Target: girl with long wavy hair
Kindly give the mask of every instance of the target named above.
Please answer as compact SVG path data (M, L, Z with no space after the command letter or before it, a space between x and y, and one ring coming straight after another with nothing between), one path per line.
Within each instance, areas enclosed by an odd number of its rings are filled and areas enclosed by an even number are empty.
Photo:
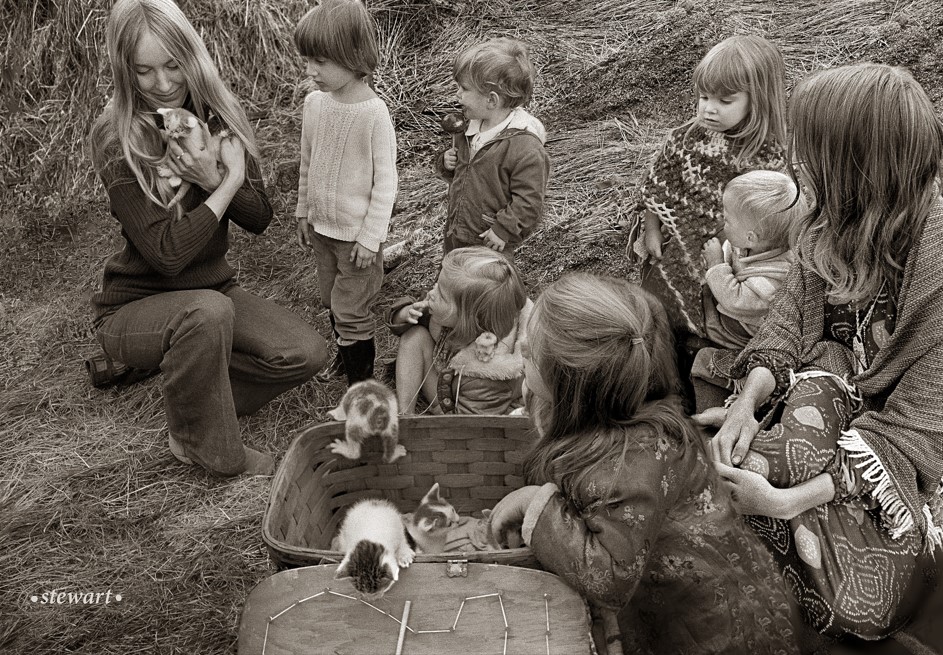
M737 496L739 508L773 549L811 625L824 634L850 641L886 638L906 624L937 573L930 559L943 545L940 490L943 473L943 420L938 409L943 390L943 287L938 250L943 239L943 209L938 182L943 145L943 130L929 97L905 69L877 64L859 64L820 71L798 84L791 102L792 141L790 151L801 181L815 203L802 219L796 252L799 259L773 303L768 318L742 354L719 351L710 364L721 376L741 380L741 391L726 413L711 447L721 473Z

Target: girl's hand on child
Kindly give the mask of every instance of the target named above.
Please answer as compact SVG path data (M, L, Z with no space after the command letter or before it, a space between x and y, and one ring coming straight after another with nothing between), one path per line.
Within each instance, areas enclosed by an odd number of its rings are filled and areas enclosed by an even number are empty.
M754 438L759 430L759 423L755 418L753 409L739 399L727 409L726 418L716 435L710 440L710 450L714 461L729 466L737 466L742 462Z
M297 220L296 233L298 244L304 248L309 249L313 248L313 227L306 218L301 218Z
M483 239L484 245L496 251L503 251L507 243L495 234L492 229L488 229L488 230L478 235Z
M370 250L358 242L355 242L351 251L349 261L355 264L357 268L362 269L366 268L374 263L377 253Z
M446 150L443 156L443 165L446 170L450 171L454 171L457 166L457 152L455 148L451 148Z
M719 462L715 462L715 467L725 486L730 492L734 507L741 515L759 515L782 519L791 519L795 514L790 510L788 500L788 493L784 490L773 487L765 477L753 471L732 467Z
M526 511L540 487L536 485L528 485L511 492L497 503L490 514L490 521L493 534L496 541L503 546L507 546L507 537L509 530L520 526L523 522Z
M706 242L702 248L702 254L705 264L709 268L724 262L723 248L720 241L717 237L713 237Z

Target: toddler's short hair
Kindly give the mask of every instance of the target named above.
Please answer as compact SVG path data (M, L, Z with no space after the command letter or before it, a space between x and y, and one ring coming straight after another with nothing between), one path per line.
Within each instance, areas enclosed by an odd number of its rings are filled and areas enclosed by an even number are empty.
M328 59L347 69L358 73L365 77L373 74L379 63L379 53L376 24L362 0L323 0L320 4L309 10L300 20L295 29L293 37L299 53L304 57Z
M781 172L765 170L754 170L734 178L726 185L723 195L724 208L740 212L743 217L753 222L753 232L772 247L790 247L793 231L798 228L800 218L810 210L803 195L789 176Z
M471 46L457 55L453 64L453 76L456 81L485 95L494 91L508 108L514 108L525 105L532 97L534 84L535 70L529 58L529 50L526 44L516 39L501 37Z

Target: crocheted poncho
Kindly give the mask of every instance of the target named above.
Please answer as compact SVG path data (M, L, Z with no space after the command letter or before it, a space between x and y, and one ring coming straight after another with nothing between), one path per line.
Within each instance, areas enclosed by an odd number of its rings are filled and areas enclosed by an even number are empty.
M747 171L761 169L785 171L784 147L774 142L766 142L754 157L737 162L738 144L726 134L707 129L696 123L689 122L672 130L662 150L655 158L641 189L638 218L630 233L632 249L641 260L647 255L644 246L644 209L659 217L665 239L662 262L651 272L662 277L674 298L660 298L679 306L690 330L704 337L701 291L705 270L701 260L701 250L704 243L721 232L723 227L722 195L725 185L733 178Z

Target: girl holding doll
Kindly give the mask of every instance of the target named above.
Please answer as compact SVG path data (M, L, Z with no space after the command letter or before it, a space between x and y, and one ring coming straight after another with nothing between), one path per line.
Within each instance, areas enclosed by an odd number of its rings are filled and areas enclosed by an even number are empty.
M731 36L713 47L694 70L693 81L698 100L696 116L670 132L641 187L640 216L630 232L629 257L641 267L642 285L662 301L675 331L705 336L701 289L706 270L701 257L703 244L723 231L722 193L727 182L744 172L757 169L784 170L785 112L784 62L776 46L758 35Z
M664 310L655 297L627 281L571 273L547 288L538 299L529 321L526 372L527 406L540 435L527 463L527 477L536 484L511 492L492 510L491 526L499 541L513 526L522 526L522 536L544 568L563 577L607 617L615 615L625 653L796 653L791 611L785 586L769 554L733 511L729 498L719 487L698 428L682 413L672 340Z
M512 262L497 252L483 246L457 248L445 255L437 282L422 301L406 297L393 303L388 314L388 326L394 334L401 337L396 360L396 391L401 413L412 414L421 391L433 413L505 414L522 405L522 385L524 364L521 350L526 322L533 304L528 298L518 270Z

